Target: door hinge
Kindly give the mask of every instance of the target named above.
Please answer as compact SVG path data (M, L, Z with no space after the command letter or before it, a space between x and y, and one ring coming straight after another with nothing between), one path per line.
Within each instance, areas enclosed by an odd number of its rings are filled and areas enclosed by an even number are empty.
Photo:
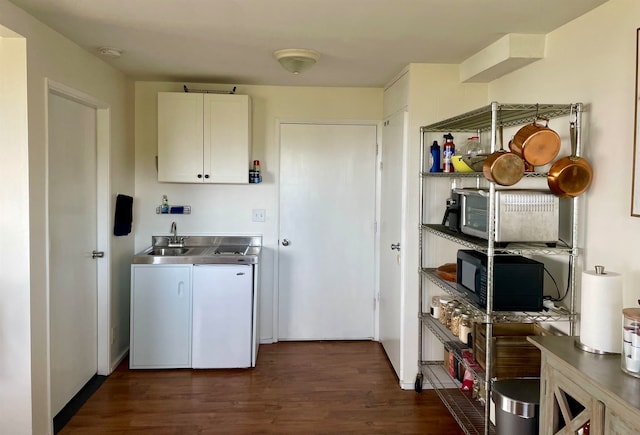
M375 235L378 231L378 225L377 221L374 221L373 225L374 233Z
M373 299L373 309L375 312L377 304L377 299L375 296Z
M379 168L381 172L383 168L383 162L381 161L379 165Z

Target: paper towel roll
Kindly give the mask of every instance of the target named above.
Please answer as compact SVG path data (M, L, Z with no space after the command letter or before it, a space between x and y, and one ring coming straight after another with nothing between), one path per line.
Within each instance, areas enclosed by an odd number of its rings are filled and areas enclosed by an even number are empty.
M622 305L622 279L619 273L605 271L601 275L595 271L586 271L582 273L580 324L580 342L585 346L599 352L620 353L622 340L622 319L621 315Z

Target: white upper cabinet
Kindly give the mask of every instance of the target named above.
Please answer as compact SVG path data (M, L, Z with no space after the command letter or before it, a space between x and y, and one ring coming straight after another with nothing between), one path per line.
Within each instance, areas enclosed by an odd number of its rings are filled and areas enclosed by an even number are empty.
M245 95L162 92L158 94L158 181L165 182L192 183L248 183L248 178L251 126L251 116L250 97Z

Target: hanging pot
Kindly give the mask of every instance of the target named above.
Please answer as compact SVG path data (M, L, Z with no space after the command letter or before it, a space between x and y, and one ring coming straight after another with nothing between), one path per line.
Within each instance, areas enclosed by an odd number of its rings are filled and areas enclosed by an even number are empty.
M509 144L511 151L518 155L531 165L538 166L546 165L555 159L560 149L560 138L558 134L548 127L548 119L537 116L533 123L523 126L515 135L513 139ZM538 121L545 121L544 126Z
M552 166L548 172L547 182L551 192L560 197L575 197L583 193L591 184L593 175L592 168L586 159L577 156L577 142L575 122L570 122L571 155L558 160Z
M499 133L500 149L490 154L483 163L483 174L488 180L503 186L510 186L518 182L524 176L524 161L517 155L503 149L503 128L501 123L499 129Z

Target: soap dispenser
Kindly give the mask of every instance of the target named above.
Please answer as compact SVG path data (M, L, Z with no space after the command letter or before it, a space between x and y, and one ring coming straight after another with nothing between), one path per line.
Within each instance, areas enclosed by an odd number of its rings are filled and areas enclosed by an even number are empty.
M169 208L167 195L163 195L162 199L161 212L161 213L166 214L164 213L169 213Z

